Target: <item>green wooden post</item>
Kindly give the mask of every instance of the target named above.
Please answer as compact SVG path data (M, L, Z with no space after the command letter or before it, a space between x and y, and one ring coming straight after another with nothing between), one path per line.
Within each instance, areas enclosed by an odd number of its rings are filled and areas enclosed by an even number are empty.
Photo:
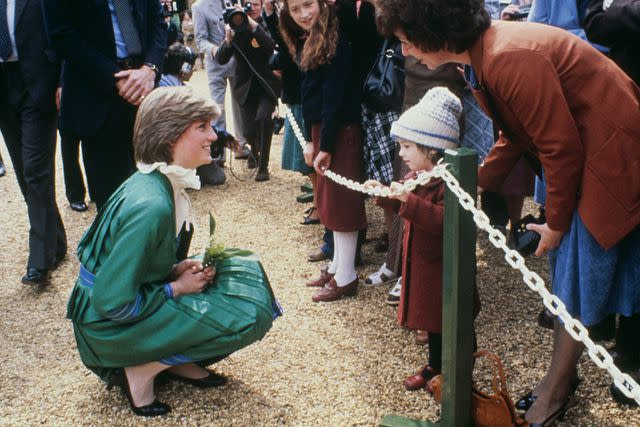
M473 289L476 261L475 255L476 239L476 229L471 213L464 210L460 205L457 197L447 187L445 197L444 239L443 256L443 381L441 421L437 423L391 415L385 416L379 425L383 427L423 427L439 425L467 427L471 425L470 401L471 397L473 328ZM447 150L445 154L445 162L451 165L449 170L457 179L463 189L475 199L477 176L477 160L475 151L464 148L457 150Z
M476 241L476 229L471 213L463 209L455 195L447 188L445 196L444 250L443 265L443 364L442 425L466 427L471 425L470 408L472 373L473 322L473 289L476 261L475 255ZM445 154L445 162L451 165L450 170L458 180L462 188L475 199L477 182L477 160L475 151L462 148L456 151L447 150Z

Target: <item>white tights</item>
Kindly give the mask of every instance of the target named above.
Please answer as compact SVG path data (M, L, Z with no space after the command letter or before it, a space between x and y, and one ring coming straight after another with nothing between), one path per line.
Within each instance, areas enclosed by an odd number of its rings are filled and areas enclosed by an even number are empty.
M355 260L357 245L358 231L348 232L343 232L333 231L334 247L334 253L332 261L328 269L328 273L335 274L334 279L339 287L347 285L356 279L357 275L355 269Z

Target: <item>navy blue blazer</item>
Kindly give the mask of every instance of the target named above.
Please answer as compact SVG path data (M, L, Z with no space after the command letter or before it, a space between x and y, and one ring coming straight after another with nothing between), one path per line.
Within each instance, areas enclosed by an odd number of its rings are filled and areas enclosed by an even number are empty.
M93 137L105 120L112 103L118 100L114 74L118 72L115 38L107 0L43 0L52 45L65 64L62 76L63 95L61 100L60 125L62 130L81 137ZM161 70L166 49L167 27L163 20L161 6L159 0L132 0L134 20L140 33L144 62L154 64Z
M26 87L29 104L37 107L44 111L55 111L55 92L59 79L59 65L55 53L50 47L45 23L43 19L43 10L40 0L16 0L15 11L15 42L18 53L20 69L23 76L23 80Z

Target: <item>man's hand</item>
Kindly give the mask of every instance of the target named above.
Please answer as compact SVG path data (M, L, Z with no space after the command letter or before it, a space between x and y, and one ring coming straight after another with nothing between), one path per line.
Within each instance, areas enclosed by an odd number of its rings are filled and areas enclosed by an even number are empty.
M254 32L258 26L258 23L254 20L251 17L247 16L248 20L248 24L251 31Z
M275 6L273 1L271 0L266 0L263 2L263 6L265 13L266 16L271 16L275 11Z
M219 48L219 46L214 45L213 44L210 52L212 60L213 59L215 59L216 54Z
M533 231L541 235L541 239L535 253L536 256L541 256L550 250L558 247L565 233L561 231L550 229L547 223L541 224L533 224L533 223L526 226L527 230Z
M60 112L61 105L61 101L62 87L58 87L56 90L55 96L55 100L57 111Z
M233 29L231 29L230 25L226 24L225 27L225 41L228 46L231 46L235 33Z
M389 187L391 192L394 193L399 192L399 194L395 195L390 195L389 198L398 200L404 204L407 200L410 192L405 190L403 190L403 185L397 182L392 182Z
M138 106L144 100L145 96L153 90L155 81L156 74L152 69L145 65L139 69L123 70L115 74L116 79L116 86L120 96L133 105Z
M323 151L320 151L313 162L313 166L317 173L324 177L324 171L330 168L331 160L331 153Z
M520 10L518 5L513 4L509 4L511 5L506 6L501 13L501 18L499 19L506 21L510 21L512 17L512 15L517 14Z

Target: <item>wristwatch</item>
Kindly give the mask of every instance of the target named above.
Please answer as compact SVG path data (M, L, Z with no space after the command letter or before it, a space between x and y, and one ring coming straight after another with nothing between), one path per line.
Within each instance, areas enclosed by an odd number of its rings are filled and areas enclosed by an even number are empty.
M159 74L159 70L155 64L147 62L146 62L142 65L144 65L150 68L156 75L156 77L158 77L160 73Z

